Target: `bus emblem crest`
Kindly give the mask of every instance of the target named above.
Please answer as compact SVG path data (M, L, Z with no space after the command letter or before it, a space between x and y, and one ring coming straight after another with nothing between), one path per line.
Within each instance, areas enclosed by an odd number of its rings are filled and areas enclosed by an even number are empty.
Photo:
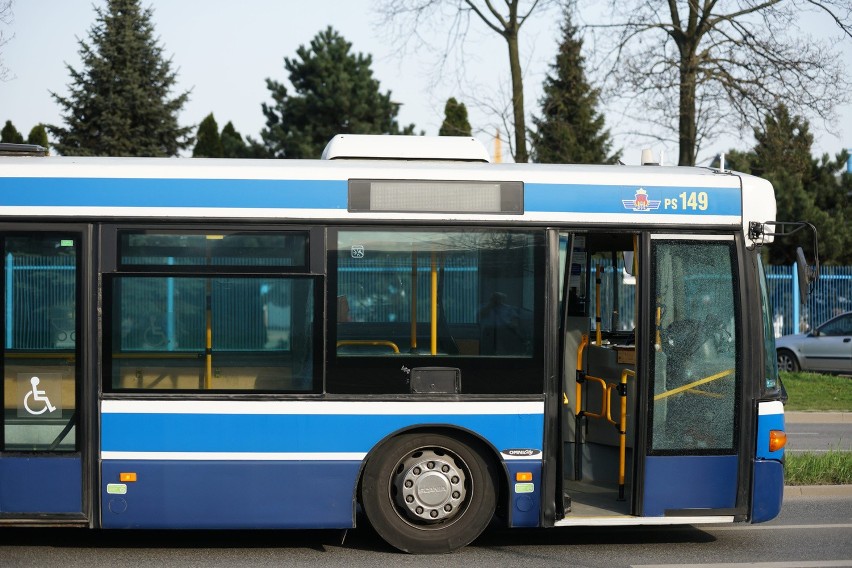
M626 199L622 200L623 206L625 209L635 211L650 211L659 209L662 200L653 200L648 198L647 191L643 188L639 188L636 192L633 199Z

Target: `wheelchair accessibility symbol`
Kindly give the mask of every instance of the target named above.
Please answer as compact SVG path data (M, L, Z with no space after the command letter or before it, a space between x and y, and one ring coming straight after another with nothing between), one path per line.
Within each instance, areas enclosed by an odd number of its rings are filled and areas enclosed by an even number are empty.
M27 412L32 415L40 415L47 411L52 413L56 410L44 390L39 390L38 386L40 382L39 378L34 376L29 380L32 386L31 390L27 392L24 398L24 406Z

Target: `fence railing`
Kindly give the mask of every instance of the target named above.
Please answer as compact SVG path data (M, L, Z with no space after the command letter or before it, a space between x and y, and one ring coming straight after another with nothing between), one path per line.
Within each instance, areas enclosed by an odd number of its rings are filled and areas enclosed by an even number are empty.
M74 346L73 329L75 267L70 262L38 257L16 265L7 257L5 265L5 348L47 349ZM774 316L773 321L776 336L798 333L814 328L837 314L852 310L852 266L822 267L819 281L813 285L805 306L799 306L795 266L767 266L768 288ZM399 278L410 275L394 268L381 270L373 266L364 273L349 267L342 267L339 275L341 288L355 290L371 300L369 308L383 313L373 315L384 320L390 315L383 312L396 309L389 277ZM473 266L446 266L446 287L455 291L450 296L464 300L445 306L447 320L453 324L474 321L477 301L475 280L477 267ZM425 311L429 304L426 268L418 269L418 319L425 321L428 315ZM633 314L634 287L619 280L619 314ZM247 321L237 308L228 324L238 330ZM216 299L239 306L242 302L241 295L220 296ZM628 330L633 322L622 316ZM611 298L611 293L604 289L603 298ZM606 287L613 279L608 278L603 280ZM141 295L134 295L135 301L141 301ZM603 306L607 314L611 306Z
M768 266L766 271L771 304L773 308L775 333L776 337L806 331L820 325L835 315L852 310L852 266L821 266L819 280L812 285L805 307L800 308L796 264L787 266Z

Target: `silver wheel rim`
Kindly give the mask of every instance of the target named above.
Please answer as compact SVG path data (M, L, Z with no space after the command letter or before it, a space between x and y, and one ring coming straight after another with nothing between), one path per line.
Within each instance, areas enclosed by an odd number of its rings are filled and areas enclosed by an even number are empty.
M392 497L402 518L410 524L425 528L437 524L444 524L458 517L462 511L468 492L468 476L459 463L464 464L447 451L440 448L434 449L420 449L409 454L399 462L390 481Z

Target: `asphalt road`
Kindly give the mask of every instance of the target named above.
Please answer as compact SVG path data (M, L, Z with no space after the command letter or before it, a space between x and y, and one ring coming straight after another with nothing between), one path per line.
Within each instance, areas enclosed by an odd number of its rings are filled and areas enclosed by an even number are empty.
M852 451L852 413L798 412L787 413L785 420L785 428L787 432L787 440L786 451L793 452L808 452L819 453L831 450Z
M360 528L345 535L337 531L199 531L167 532L161 531L117 532L58 529L31 529L7 528L0 530L0 566L6 568L59 566L64 567L113 568L117 566L222 567L310 566L357 567L452 567L478 568L589 567L612 568L626 567L779 568L827 566L852 566L852 487L833 488L823 496L812 496L807 489L791 492L778 519L762 525L710 525L702 526L511 530L489 530L473 544L453 554L434 556L409 556L390 549L369 530Z

